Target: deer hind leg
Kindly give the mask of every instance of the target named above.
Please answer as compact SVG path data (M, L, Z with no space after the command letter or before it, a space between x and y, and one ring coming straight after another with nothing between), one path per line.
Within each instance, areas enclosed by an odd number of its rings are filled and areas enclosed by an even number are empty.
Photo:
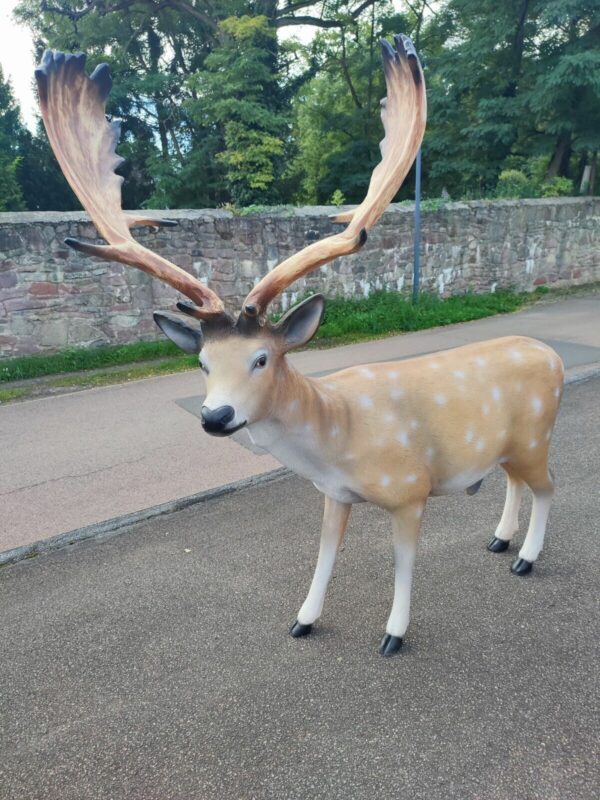
M547 523L554 492L554 481L548 466L548 453L546 447L538 461L525 464L519 464L517 471L520 476L530 488L533 494L532 510L528 529L517 559L513 562L511 569L514 574L525 575L531 571L533 563L538 557L543 547Z
M385 656L391 656L399 650L402 644L402 639L408 627L410 614L410 603L413 569L417 544L425 502L413 502L393 512L393 537L395 568L394 597L392 608L386 626L386 633L379 646L379 652Z
M506 499L502 515L496 530L494 536L487 546L487 549L491 552L504 552L508 547L511 539L518 530L518 519L522 496L525 485L524 481L518 476L512 473L509 469L505 468L507 479Z
M296 621L290 630L290 634L295 638L307 635L311 630L313 624L321 614L327 588L330 580L339 546L343 540L352 504L341 503L326 496L319 553L314 575L309 592L300 610Z

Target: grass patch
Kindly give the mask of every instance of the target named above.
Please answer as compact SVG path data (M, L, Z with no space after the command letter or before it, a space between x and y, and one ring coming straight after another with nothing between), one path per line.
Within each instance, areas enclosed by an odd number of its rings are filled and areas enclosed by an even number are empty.
M414 331L478 319L500 313L512 312L530 302L530 295L520 294L506 290L493 293L458 295L443 299L431 294L422 294L418 303L414 304L406 296L393 292L378 292L361 299L336 299L328 301L323 322L315 338L316 345L380 337L388 334Z
M72 348L55 354L43 355L34 355L7 359L0 361L0 382L6 382L41 377L48 375L81 371L165 358L178 355L182 353L168 340L152 342L140 342L123 345L88 348Z
M28 394L28 390L24 388L13 388L9 389L0 389L0 404L14 400L24 396Z
M125 370L92 373L94 374L67 375L61 378L49 380L45 385L51 388L67 388L72 387L89 388L127 382L144 378L185 371L198 366L197 357L188 355L175 357L159 364L151 364L135 367Z

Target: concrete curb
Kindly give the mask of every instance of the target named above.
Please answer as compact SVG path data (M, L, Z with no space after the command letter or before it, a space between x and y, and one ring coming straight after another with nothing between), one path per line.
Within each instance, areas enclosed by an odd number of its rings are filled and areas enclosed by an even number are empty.
M287 468L282 467L263 474L243 479L189 496L173 500L154 506L60 534L52 537L0 553L0 567L16 563L23 560L92 538L98 538L113 534L126 527L158 516L167 514L232 493L275 481L292 474Z
M573 368L574 371L567 370L565 374L565 385L568 385L588 380L600 376L600 364L590 364L592 365L587 365L582 368Z
M127 526L158 516L174 512L196 504L249 488L275 481L292 474L289 469L282 467L269 472L210 489L200 493L166 502L161 504L57 535L50 538L19 547L0 553L0 567L11 564L88 539L116 533ZM592 364L573 372L567 371L565 378L565 386L577 383L600 376L600 364Z

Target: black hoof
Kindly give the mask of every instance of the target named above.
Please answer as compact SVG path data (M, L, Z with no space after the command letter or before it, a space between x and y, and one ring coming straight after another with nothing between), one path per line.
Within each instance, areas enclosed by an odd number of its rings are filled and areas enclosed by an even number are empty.
M505 552L508 548L510 543L508 540L504 540L494 537L487 546L488 551L496 553Z
M529 573L532 569L534 563L521 558L517 558L511 566L511 570L513 574L521 576Z
M402 646L403 640L401 637L397 637L386 633L381 642L379 648L379 653L384 656L391 656L398 652Z
M311 633L312 628L312 624L302 624L296 621L293 625L290 630L290 635L295 638L303 637Z

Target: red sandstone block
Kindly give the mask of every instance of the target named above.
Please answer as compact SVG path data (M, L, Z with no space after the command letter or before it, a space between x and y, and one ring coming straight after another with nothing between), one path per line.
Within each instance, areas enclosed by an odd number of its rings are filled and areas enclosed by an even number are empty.
M58 284L46 282L35 282L30 285L29 289L29 293L36 296L49 296L58 295Z

